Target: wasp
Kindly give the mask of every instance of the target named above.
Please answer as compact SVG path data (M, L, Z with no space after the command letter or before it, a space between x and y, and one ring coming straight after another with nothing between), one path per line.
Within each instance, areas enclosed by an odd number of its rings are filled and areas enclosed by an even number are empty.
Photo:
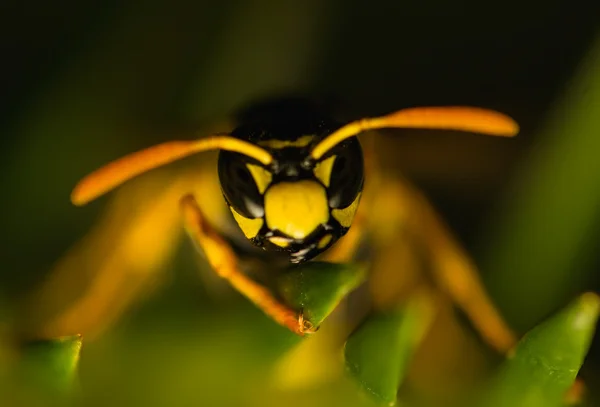
M71 200L76 205L83 205L143 173L191 155L211 150L218 150L217 172L224 202L245 240L269 255L282 256L290 263L298 264L317 258L337 262L350 262L368 235L370 244L379 245L402 222L413 225L415 230L425 227L429 250L437 271L436 278L468 315L485 338L497 348L506 351L514 342L514 335L496 311L477 278L475 267L452 239L428 205L423 206L423 198L378 172L369 151L363 149L358 135L370 136L373 130L398 128L451 130L507 137L515 136L520 128L513 119L499 112L475 107L419 107L403 109L386 115L342 123L312 104L289 100L268 103L243 115L241 122L233 131L185 141L169 141L131 154L110 163L82 179L73 190ZM278 323L300 336L317 330L302 314L282 303L270 290L253 280L243 271L231 239L219 232L206 217L198 200L192 194L181 197L180 204L184 227L216 273Z

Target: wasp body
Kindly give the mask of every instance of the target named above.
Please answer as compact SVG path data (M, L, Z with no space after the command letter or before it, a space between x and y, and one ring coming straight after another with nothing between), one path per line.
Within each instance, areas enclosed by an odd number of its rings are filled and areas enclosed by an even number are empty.
M511 118L493 111L469 107L440 107L404 109L381 117L367 118L348 123L339 123L312 105L295 100L265 104L241 115L240 125L229 134L219 134L190 141L171 141L141 151L112 162L83 179L75 188L71 198L75 204L82 205L140 174L190 155L209 150L219 150L218 175L224 199L246 240L268 252L284 253L291 263L301 263L323 253L325 260L350 261L359 243L366 217L377 219L374 230L388 230L396 225L378 213L378 206L385 207L385 213L407 206L405 202L411 193L380 181L377 190L361 205L366 170L358 135L368 130L387 128L411 128L456 130L499 136L514 136L519 128ZM492 306L476 276L476 271L466 255L454 243L429 207L424 211L421 198L415 199L411 208L420 222L413 222L413 229L427 229L420 236L433 260L436 277L459 306L463 308L486 339L498 349L507 350L514 342L514 336ZM216 272L278 323L301 335L317 329L301 313L281 303L274 294L242 273L236 254L225 238L210 224L194 196L188 195L181 198L184 226Z

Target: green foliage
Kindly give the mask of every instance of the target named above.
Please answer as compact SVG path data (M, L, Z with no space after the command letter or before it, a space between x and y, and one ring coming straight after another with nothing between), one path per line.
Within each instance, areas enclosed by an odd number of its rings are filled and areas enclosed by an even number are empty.
M600 36L576 75L570 82L555 109L549 112L543 126L536 137L536 143L519 169L512 190L508 193L500 215L493 219L495 225L490 236L481 238L486 244L486 255L482 264L488 288L509 321L518 329L527 330L559 304L564 303L586 287L589 279L590 262L597 258L597 230L600 202L600 161L597 156L600 149L600 70Z
M572 386L589 347L600 311L600 297L592 293L584 294L564 309L526 334L485 388L476 407L542 407L563 406L566 391ZM377 402L392 405L396 403L398 389L407 373L414 353L434 316L436 303L427 295L419 293L403 306L391 311L372 313L347 340L344 355L348 372ZM49 400L65 403L73 393L73 389L81 345L81 337L75 336L46 341L38 341L23 345L18 365L20 378L25 387ZM298 268L284 279L289 284L287 294L290 300L305 306L317 321L330 310L333 303L339 300L340 290L333 290L341 280L347 291L356 285L362 274L356 267L316 263ZM312 295L320 293L319 298L328 297L328 301L316 301Z
M39 398L51 400L60 403L64 402L72 396L75 388L77 368L82 344L82 337L78 335L50 340L43 340L27 343L21 346L17 369L18 373L19 384L34 391Z
M282 276L279 285L280 292L286 302L295 309L302 310L305 318L309 320L314 326L319 326L322 322L348 294L364 281L366 276L364 268L353 264L332 264L321 262L313 262L294 267Z
M389 405L396 404L398 389L409 368L415 349L430 325L434 311L434 304L430 298L423 295L417 295L408 304L395 310L373 313L349 338L345 347L345 359L346 365L351 375L357 379L361 386L378 399Z
M477 403L478 407L556 407L564 405L566 393L574 383L578 372L581 367L591 342L600 310L600 297L592 293L583 295L563 310L530 331L519 343L514 351L490 381ZM407 371L416 346L426 329L431 318L431 305L418 298L404 307L389 313L372 315L348 340L345 351L346 363L350 372L375 399L390 405L395 404L397 391Z
M503 365L492 381L480 405L482 407L549 407L562 405L567 390L572 386L581 367L591 342L600 310L600 298L592 293L583 295L561 311L529 332L519 343L511 356Z

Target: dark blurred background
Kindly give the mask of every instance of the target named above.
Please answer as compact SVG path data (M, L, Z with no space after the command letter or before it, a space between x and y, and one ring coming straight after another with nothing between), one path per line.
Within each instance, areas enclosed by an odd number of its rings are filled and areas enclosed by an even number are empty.
M1 246L0 291L7 318L26 296L46 278L53 265L95 222L103 204L74 209L68 199L72 187L85 173L120 155L167 139L174 129L208 125L258 98L286 92L334 102L350 118L382 114L404 107L424 105L472 105L496 109L515 117L523 130L515 140L502 140L458 133L389 131L381 137L387 145L380 159L404 174L425 191L479 265L492 296L512 324L522 333L582 291L600 289L600 161L598 155L600 128L600 42L600 6L594 2L543 1L451 2L438 0L398 2L384 1L357 2L309 0L300 2L240 1L86 1L7 1L0 6L2 95L0 152L2 237ZM592 378L600 367L600 345L597 341L585 369ZM146 317L170 302L156 300ZM169 295L180 293L175 283Z

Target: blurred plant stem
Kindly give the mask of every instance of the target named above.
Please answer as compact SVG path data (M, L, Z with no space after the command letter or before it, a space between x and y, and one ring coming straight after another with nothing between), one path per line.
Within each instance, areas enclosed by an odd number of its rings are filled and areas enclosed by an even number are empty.
M559 104L549 116L538 136L527 161L521 169L514 189L507 194L504 213L497 218L489 237L481 236L488 249L481 263L486 275L487 286L508 320L518 329L524 331L565 302L586 285L590 259L597 254L597 243L594 239L594 228L600 218L600 161L598 157L600 146L600 37Z

